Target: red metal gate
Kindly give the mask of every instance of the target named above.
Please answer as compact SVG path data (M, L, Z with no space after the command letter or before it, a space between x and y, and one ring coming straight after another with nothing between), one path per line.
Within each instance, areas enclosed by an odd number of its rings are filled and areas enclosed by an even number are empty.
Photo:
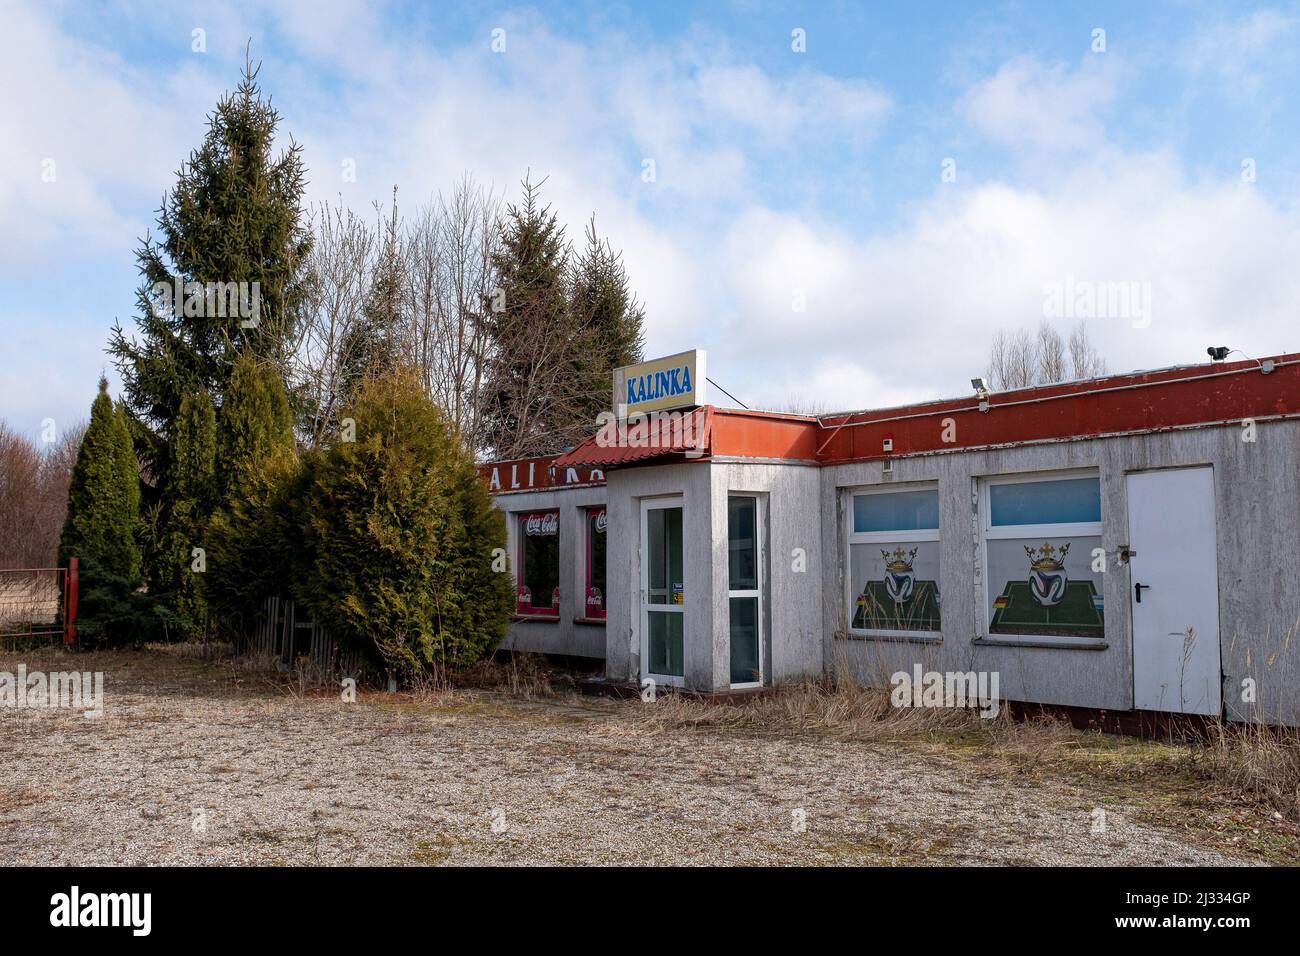
M0 648L13 649L42 637L53 638L60 637L66 646L75 646L78 591L78 559L73 557L66 568L0 569Z

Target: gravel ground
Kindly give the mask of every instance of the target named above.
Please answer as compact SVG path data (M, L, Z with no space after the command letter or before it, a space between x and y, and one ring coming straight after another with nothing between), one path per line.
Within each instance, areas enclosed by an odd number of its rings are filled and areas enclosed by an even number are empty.
M1094 833L1094 805L1082 789L1056 781L987 778L956 758L906 746L724 730L656 729L637 719L636 708L654 705L576 698L524 703L490 693L464 691L426 698L366 694L354 705L327 696L298 696L205 664L206 683L166 674L109 673L107 713L95 721L67 711L0 709L0 854L12 864L1090 864L1216 865L1246 862L1195 845L1187 834L1129 820L1122 806L1108 809L1105 832Z

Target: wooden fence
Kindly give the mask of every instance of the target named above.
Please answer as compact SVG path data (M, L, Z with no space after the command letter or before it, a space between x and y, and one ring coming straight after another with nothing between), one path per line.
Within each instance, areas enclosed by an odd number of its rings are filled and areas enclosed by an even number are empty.
M357 651L338 649L324 627L301 616L293 600L272 596L263 603L264 615L250 640L251 648L254 652L276 658L287 667L293 665L301 658L306 658L309 665L323 674L357 675L362 670L362 660Z

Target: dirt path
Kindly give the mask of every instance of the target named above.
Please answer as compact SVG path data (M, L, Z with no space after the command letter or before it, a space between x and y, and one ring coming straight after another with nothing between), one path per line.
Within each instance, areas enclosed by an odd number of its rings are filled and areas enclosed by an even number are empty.
M1094 803L1082 789L1051 780L986 780L959 759L896 745L712 730L654 730L628 710L649 705L577 699L531 705L467 691L428 701L372 695L355 704L246 687L233 694L207 693L168 680L112 694L109 700L105 717L90 721L70 712L0 709L0 854L18 864L481 864L485 863L742 864L1230 864L1244 861L1194 846L1186 835L1140 823L1118 805L1108 809L1104 832L1095 832Z

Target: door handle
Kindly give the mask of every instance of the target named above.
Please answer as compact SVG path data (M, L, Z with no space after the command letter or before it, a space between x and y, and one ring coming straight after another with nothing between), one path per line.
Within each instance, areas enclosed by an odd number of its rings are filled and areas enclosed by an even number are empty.
M1139 583L1135 583L1134 588L1137 603L1141 603L1142 597L1141 597L1143 588L1149 588L1152 586Z

